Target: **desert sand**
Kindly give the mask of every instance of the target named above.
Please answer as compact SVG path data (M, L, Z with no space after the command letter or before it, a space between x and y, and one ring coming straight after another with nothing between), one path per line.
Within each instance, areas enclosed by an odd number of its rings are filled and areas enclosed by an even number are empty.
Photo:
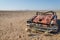
M43 33L39 34L36 34L36 36L28 36L28 34L25 30L26 26L27 28L26 23L27 19L28 19L35 15L36 12L34 11L0 11L0 40L60 40L60 31L58 31L58 33L51 36L44 36ZM58 11L56 11L58 18L58 27L60 24L60 19L59 21L60 17L60 12Z

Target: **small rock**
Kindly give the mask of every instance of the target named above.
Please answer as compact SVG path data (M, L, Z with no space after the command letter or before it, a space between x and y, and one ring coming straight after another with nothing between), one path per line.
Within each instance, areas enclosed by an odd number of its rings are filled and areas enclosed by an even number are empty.
M21 38L20 34L19 37L20 38Z

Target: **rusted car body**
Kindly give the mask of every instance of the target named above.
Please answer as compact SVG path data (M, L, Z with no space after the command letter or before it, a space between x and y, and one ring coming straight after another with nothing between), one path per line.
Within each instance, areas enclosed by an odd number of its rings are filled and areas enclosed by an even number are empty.
M58 28L57 21L57 17L56 12L50 11L46 12L36 12L36 15L31 18L32 19L27 20L27 27L31 29L33 29L37 31L44 31L53 32L57 32Z

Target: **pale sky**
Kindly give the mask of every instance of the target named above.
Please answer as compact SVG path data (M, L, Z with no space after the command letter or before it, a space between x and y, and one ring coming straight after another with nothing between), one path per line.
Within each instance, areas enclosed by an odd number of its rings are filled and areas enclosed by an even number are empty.
M60 0L0 0L0 10L60 10Z

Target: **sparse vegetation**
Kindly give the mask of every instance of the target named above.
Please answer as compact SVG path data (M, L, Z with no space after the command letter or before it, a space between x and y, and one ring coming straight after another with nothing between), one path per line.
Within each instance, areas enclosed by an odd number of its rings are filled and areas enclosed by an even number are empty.
M32 17L33 15L35 15L36 12L35 11L17 11L17 12L15 11L15 12L11 11L9 12L7 11L7 12L2 11L2 12L0 11L0 40L60 40L60 33L58 33L52 36L44 36L43 33L42 34L41 33L36 35L35 37L32 37L32 36L28 36L28 33L25 31L25 28L26 28L26 22L28 18ZM58 15L58 19L60 19L60 12L57 12L57 15ZM59 23L60 23L60 22ZM60 24L59 24L60 25ZM39 37L39 38L38 38Z

